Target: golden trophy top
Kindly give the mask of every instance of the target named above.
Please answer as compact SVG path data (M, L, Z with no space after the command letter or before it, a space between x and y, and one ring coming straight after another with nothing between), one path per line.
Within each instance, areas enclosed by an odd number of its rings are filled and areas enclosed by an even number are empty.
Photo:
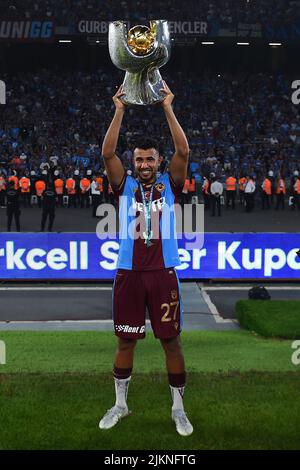
M128 45L132 51L134 53L138 55L145 55L149 53L153 47L156 39L157 33L157 27L156 23L151 21L150 24L150 28L146 26L138 25L131 28L128 33Z

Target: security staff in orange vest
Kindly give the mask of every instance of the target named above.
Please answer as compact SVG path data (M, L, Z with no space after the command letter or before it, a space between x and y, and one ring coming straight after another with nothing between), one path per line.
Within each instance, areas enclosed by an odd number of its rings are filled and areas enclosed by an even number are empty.
M0 204L1 208L3 208L5 207L6 197L6 182L4 177L1 172L0 175Z
M235 177L230 173L226 180L226 208L229 208L230 203L233 210L235 209L236 189L236 185L237 181Z
M19 188L19 181L15 171L14 170L14 174L10 176L9 176L8 180L9 182L13 181L14 183L14 189L17 191Z
M184 205L189 203L190 202L189 197L189 192L190 182L189 178L186 178L184 184L182 191L181 198L181 204L183 208L184 206Z
M108 188L108 200L110 204L115 205L116 203L115 204L115 199L113 191L111 186L109 183Z
M80 182L81 196L81 207L82 209L85 205L88 208L90 205L89 199L90 193L90 189L91 183L89 179L85 177L83 178L82 178Z
M19 196L20 192L19 187L16 191L15 186L15 184L13 180L11 180L8 185L7 194L7 210L6 208L7 216L7 231L10 232L11 230L12 219L14 218L15 220L16 229L19 233L20 231L20 213L21 215L19 204Z
M66 180L66 189L68 197L69 197L68 202L68 206L70 209L71 205L73 205L75 209L77 207L76 202L76 192L75 185L76 183L74 178L72 177L71 177Z
M300 210L300 176L298 176L296 181L294 185L294 189L295 193L294 198L295 198L294 202L294 206L297 206L298 210Z
M97 174L96 177L96 182L100 192L100 203L104 202L103 201L103 193L104 189L103 184L103 177L99 174Z
M210 180L206 177L205 176L204 181L202 187L202 191L204 202L205 210L208 210L210 207Z
M191 202L193 197L196 193L196 185L195 178L191 176L189 180L189 186L188 190L189 198L189 202Z
M53 224L55 217L56 197L56 193L54 189L52 184L48 182L46 186L46 188L43 194L42 208L41 229L42 233L44 231L47 220L49 217L48 228L48 232L52 231Z
M31 186L30 180L25 174L24 176L20 178L19 183L21 190L21 196L22 202L24 207L28 207L27 206L31 207L30 192L30 184Z
M56 179L54 181L54 187L57 198L57 205L61 207L63 207L63 202L64 184L64 180L60 177L58 171L56 175Z
M262 184L262 210L266 209L270 209L271 205L272 185L272 184L269 178L267 177L266 176Z
M38 207L41 208L42 206L42 197L46 187L45 181L43 179L39 178L35 183L35 187L38 203Z
M239 202L240 204L244 204L245 198L245 186L247 182L247 180L245 176L241 176L239 180Z
M286 186L284 178L280 175L277 181L276 197L277 199L276 206L276 210L280 209L279 208L280 205L283 211L285 207L285 202Z

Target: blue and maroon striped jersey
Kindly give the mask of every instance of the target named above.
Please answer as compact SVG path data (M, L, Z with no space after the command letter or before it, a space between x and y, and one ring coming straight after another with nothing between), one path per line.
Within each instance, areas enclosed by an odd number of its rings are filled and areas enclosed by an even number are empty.
M120 227L119 231L120 241L120 247L117 268L142 271L163 269L180 265L176 232L176 221L174 204L179 203L179 199L182 191L182 187L176 187L172 181L169 174L165 173L158 178L154 184L151 212L151 226L154 236L152 240L152 245L148 248L142 235L145 230L145 217L143 209L143 202L139 182L131 176L126 176L119 191L113 191L119 204L119 213ZM149 199L152 184L143 186L146 198Z

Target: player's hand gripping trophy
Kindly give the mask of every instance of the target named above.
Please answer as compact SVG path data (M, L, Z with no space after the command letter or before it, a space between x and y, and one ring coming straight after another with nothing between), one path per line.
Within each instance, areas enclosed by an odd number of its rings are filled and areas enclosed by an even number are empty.
M145 105L154 104L164 100L165 94L160 90L165 87L158 69L167 63L170 57L171 45L168 22L164 20L150 21L150 27L138 25L130 29L128 33L126 23L122 21L116 21L109 24L109 52L113 63L119 68L126 71L125 77L122 87L123 93L120 99L124 104Z

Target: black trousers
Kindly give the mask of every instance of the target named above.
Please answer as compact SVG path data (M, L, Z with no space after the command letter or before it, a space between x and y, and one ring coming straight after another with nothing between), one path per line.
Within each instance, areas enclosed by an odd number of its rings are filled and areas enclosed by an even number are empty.
M190 198L189 193L182 193L181 196L181 202L182 208L185 204L189 204L190 202Z
M4 206L5 204L5 198L6 192L5 190L1 190L0 193L0 206Z
M239 190L239 200L240 204L244 204L245 198L245 194L243 190Z
M20 212L19 208L8 208L7 211L7 231L10 232L13 218L14 218L17 231L20 232Z
M71 207L72 204L75 209L77 207L76 202L76 195L75 193L73 194L68 194L69 199L68 200L68 207Z
M57 194L57 207L63 207L63 194Z
M262 207L263 211L265 209L270 209L271 205L271 195L269 195L265 192L263 190L262 197Z
M22 202L24 207L31 207L31 196L30 192L21 192L21 196Z
M215 211L217 207L218 212L218 216L221 216L221 200L220 196L216 196L212 195L211 198L212 212L212 216L215 216Z
M235 209L235 203L236 195L236 191L231 191L233 190L228 191L227 189L226 194L226 207L228 208L231 202L231 205L232 209Z
M81 193L81 208L84 208L84 205L87 209L90 205L89 198L89 192L84 192L86 193Z
M246 212L251 213L254 208L254 193L245 193L246 211Z
M41 223L41 230L44 231L47 220L48 216L49 217L48 230L49 232L52 231L53 224L55 217L55 211L52 209L43 209Z
M294 194L294 201L292 209L295 209L297 207L298 210L300 210L300 194Z
M281 205L281 209L284 210L285 205L285 201L284 194L282 193L278 194L276 194L276 210L278 210Z
M93 207L92 213L92 217L96 217L96 214L98 206L100 205L102 200L102 195L92 194L92 209Z
M205 210L211 209L210 208L210 195L205 193L203 193L203 195Z

